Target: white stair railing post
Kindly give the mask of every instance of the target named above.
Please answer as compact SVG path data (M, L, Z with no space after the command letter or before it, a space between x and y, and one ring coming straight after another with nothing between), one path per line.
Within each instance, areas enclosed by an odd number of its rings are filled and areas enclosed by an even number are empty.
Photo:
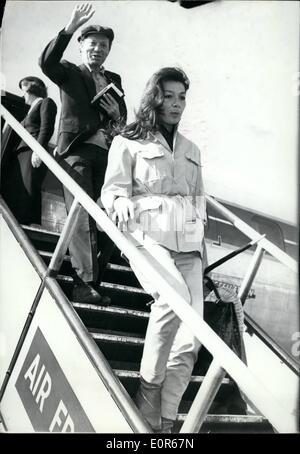
M263 248L262 248L260 244L258 244L256 248L250 264L245 275L240 288L238 295L243 305L246 300L248 294L250 290L263 258L265 252Z
M78 216L81 209L82 209L76 198L74 198L71 208L69 212L58 242L53 253L52 257L47 270L47 276L54 277L60 269L72 236L76 227Z
M219 389L226 374L226 372L214 358L205 376L203 381L183 424L180 431L182 433L198 433L209 409Z

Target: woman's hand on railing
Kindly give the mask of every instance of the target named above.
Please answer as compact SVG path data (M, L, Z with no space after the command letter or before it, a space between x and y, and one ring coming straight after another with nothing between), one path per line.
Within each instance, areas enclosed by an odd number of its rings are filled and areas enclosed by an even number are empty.
M114 202L114 211L111 217L113 222L117 224L118 228L123 229L124 225L126 225L129 219L134 219L135 215L135 205L133 201L126 197L118 197Z
M34 168L38 168L41 164L42 162L41 158L36 154L38 153L33 152L31 157L31 161L32 165Z

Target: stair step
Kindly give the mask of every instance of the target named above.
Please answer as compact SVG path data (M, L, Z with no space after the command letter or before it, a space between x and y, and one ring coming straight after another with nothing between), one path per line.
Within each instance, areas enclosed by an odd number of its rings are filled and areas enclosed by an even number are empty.
M121 272L129 273L133 273L133 270L128 266L121 265L112 263L108 263L107 266L108 269Z
M138 294L147 295L147 293L144 289L140 288L112 283L105 282L101 282L101 287L108 289L112 289L117 291L120 292L124 292Z
M219 423L224 424L228 423L235 424L259 424L268 422L268 420L262 416L258 415L223 415L207 414L205 418L205 423ZM179 413L177 417L177 421L182 423L186 420L187 414Z
M127 286L131 286L136 287L141 289L141 286L135 275L130 267L113 263L108 263L106 269L104 273L104 280L115 284L119 284ZM63 275L68 275L72 273L71 259L70 255L66 254L63 261L60 271ZM53 251L49 251L41 249L37 251L47 265L50 261L53 255ZM45 246L44 244L40 244L40 246Z
M199 433L273 433L272 427L266 418L259 415L239 415L217 414L208 414L205 417L204 421L200 429ZM181 427L187 416L187 413L179 413L174 426L174 432L179 432Z
M112 263L108 263L107 265L107 269L120 272L129 273L133 273L132 269L130 267L122 265ZM42 250L38 250L38 253L42 256L51 259L53 255L53 252L49 251ZM65 255L64 260L68 261L72 260L71 259L69 255Z
M140 378L140 374L139 372L134 370L130 370L114 369L114 373L116 374L118 378L134 379L138 379ZM190 381L192 383L202 383L204 378L204 376L198 376L192 375ZM222 384L226 385L231 383L231 379L225 378L222 380Z
M147 294L143 289L131 286L118 284L109 282L102 282L100 286L100 291L103 296L109 296L112 301L111 306L125 307L138 310L142 308L143 309L147 310L147 304L153 299L151 295ZM70 276L59 274L57 278L68 298L71 299L71 294L72 286L74 282L73 278Z
M125 363L134 363L136 369L136 364L139 364L141 360L143 347L144 343L144 339L140 337L127 335L118 333L114 333L106 331L104 332L88 329L91 335L106 358L109 362L114 361Z
M34 244L37 249L43 248L46 243L51 251L52 248L53 250L54 245L56 245L60 236L60 234L56 232L45 229L41 227L35 226L21 225L24 231Z
M143 346L144 344L144 339L142 338L131 336L125 336L127 335L108 333L98 332L92 331L94 332L90 332L90 333L95 340L113 343L118 343L135 346Z
M61 234L59 232L45 228L45 227L37 225L22 225L22 227L25 232L32 241L37 249L42 249L46 246L48 251L53 251L56 244ZM112 256L112 261L121 265L127 265L128 263L121 255L119 250L116 247ZM106 233L98 231L99 243L100 250L105 243L105 242L102 238L106 237Z
M133 273L132 269L130 267L122 265L112 263L108 263L107 265L107 269L110 270L120 272L129 273ZM43 257L45 257L51 260L52 256L53 256L53 252L49 251L42 250L38 250L39 255L40 255ZM68 261L72 260L71 259L69 255L65 255L64 260Z
M38 250L53 251L58 241L60 234L56 232L44 229L41 227L37 227L22 225L24 232L28 237L34 246ZM44 256L44 261L47 261Z
M140 363L138 362L133 362L131 358L131 361L124 361L123 357L121 360L112 360L108 359L111 369L116 370L129 370L136 371L139 369L140 365Z
M49 259L49 261L51 260L53 256L53 252L49 251L42 250L38 250L39 255L43 258L45 258ZM69 255L65 255L64 260L65 261L70 262L71 260L70 256Z
M109 263L105 271L103 276L104 280L109 282L121 284L129 286L133 286L138 288L142 288L137 278L132 270L129 266L121 265L114 263ZM112 256L111 260L115 259Z
M38 233L42 235L43 236L47 236L52 237L58 239L60 235L60 233L46 229L41 226L35 225L37 226L21 224L21 226L25 232L26 231L28 234L33 233Z
M120 292L132 293L135 294L148 295L146 291L140 288L112 283L108 282L102 282L100 286L102 288L113 290ZM58 275L57 278L61 282L69 284L73 284L74 283L74 279L70 276L62 275Z
M216 414L207 414L201 427L199 432L202 433L268 433L274 433L274 431L267 419L259 415L238 415ZM174 433L179 433L183 423L185 420L187 415L180 412L174 425Z
M139 318L143 318L148 319L150 314L144 311L143 311L128 309L120 307L110 306L102 306L93 304L72 302L73 306L77 308L77 309L81 309L84 310L84 309L96 312L106 313L110 313L121 316L134 317Z
M58 239L60 237L61 233L51 229L45 228L45 227L41 225L35 224L29 225L23 224L20 226L24 229L23 230L27 232L29 236L32 234L39 234L42 236L46 237L50 237ZM107 235L103 232L98 230L98 235L100 239L100 243L101 241L101 237L105 237Z
M145 335L149 318L149 312L119 307L117 306L104 306L91 304L72 302L73 306L86 326L89 326L90 328L111 329L118 331L124 331L124 327L126 327L126 331L131 333L133 335ZM149 309L146 305L145 309Z

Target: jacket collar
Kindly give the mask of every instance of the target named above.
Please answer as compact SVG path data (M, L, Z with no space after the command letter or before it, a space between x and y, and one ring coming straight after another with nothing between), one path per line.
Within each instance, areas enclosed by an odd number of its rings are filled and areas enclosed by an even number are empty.
M33 111L33 109L44 99L41 97L39 97L35 99L32 103L27 113L28 116L29 114L29 113Z
M150 133L156 142L158 142L162 145L170 152L172 153L172 151L163 135L160 131L155 132L151 133ZM175 147L176 145L179 132L178 131L178 125L176 125L174 129L173 144L173 151L175 151Z
M97 72L102 73L104 75L106 71L103 65L99 68L98 69L98 70L94 71ZM88 64L83 64L81 66L83 65L87 68L90 73L92 73L93 71Z

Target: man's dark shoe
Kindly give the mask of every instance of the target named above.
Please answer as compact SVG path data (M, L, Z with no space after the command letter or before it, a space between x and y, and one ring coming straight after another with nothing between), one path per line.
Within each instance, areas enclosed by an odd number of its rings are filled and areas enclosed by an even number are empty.
M81 303L108 304L107 297L101 297L101 295L88 283L80 283L74 285L72 293L72 300Z
M101 296L101 304L105 306L108 305L112 304L111 303L111 298L107 296Z
M107 296L101 295L100 294L101 298L100 304L104 306L110 305L111 303L111 298ZM97 290L101 290L98 287L98 285L94 283L91 283L91 285L95 291L99 294L99 291Z

